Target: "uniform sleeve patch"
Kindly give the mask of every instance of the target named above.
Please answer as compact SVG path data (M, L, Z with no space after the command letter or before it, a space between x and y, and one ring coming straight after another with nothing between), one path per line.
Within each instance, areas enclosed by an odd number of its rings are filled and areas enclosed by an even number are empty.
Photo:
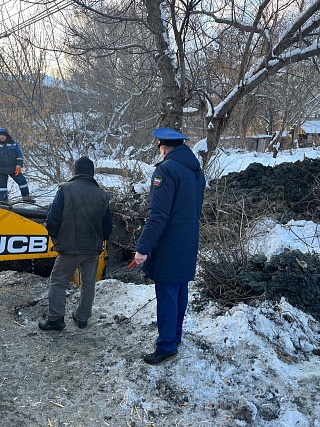
M156 188L160 187L162 183L163 179L161 176L156 176L155 178L154 176L153 183L153 187Z

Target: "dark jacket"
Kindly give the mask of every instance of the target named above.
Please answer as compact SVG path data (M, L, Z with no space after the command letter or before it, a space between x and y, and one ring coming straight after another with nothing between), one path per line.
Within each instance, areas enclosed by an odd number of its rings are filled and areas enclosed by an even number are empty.
M136 251L142 254L147 254L148 258L144 264L143 269L150 278L157 282L178 283L193 280L195 273L199 236L199 225L205 184L205 180L198 161L195 156L187 145L180 145L168 153L163 161L158 164L152 178L146 223L136 245Z
M17 165L23 166L23 156L22 152L18 143L13 140L5 128L0 128L1 132L7 135L6 142L0 142L0 173L13 174Z
M107 240L112 230L112 222L109 207L109 198L106 192L100 189L96 181L91 177L87 175L75 175L71 180L65 183L61 184L59 189L49 210L46 222L46 227L54 243L54 248L58 253L74 255L81 254L96 255L101 253L103 249L103 241Z

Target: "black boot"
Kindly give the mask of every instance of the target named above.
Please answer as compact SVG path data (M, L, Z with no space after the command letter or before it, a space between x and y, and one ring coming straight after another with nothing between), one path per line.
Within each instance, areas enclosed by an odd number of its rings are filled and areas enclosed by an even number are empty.
M51 330L57 330L59 331L65 328L66 326L65 322L64 321L64 317L62 317L54 321L46 320L40 320L38 324L39 328L46 331Z
M150 354L146 354L143 358L144 362L151 365L158 365L164 362L177 356L178 355L178 351L176 351L172 353L165 353L161 352L158 350L156 350L156 351Z
M85 321L81 321L77 319L76 313L74 310L72 313L72 317L73 319L76 323L78 327L82 329L83 327L84 329L87 325L87 322Z

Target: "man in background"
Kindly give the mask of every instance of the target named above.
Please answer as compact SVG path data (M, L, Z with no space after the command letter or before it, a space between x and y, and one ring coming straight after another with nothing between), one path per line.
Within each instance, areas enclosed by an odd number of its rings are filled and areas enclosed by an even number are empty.
M43 330L63 330L66 325L64 320L66 300L66 293L70 280L76 269L80 268L81 276L80 300L77 308L71 315L79 328L85 328L92 313L95 291L95 282L99 256L103 250L103 242L108 239L112 229L112 221L109 206L109 198L107 193L101 189L94 178L94 164L86 155L75 162L74 176L67 182L61 184L48 213L46 224L48 232L54 243L54 248L58 253L50 278L49 303L48 319L39 320L39 327Z
M171 128L159 128L154 131L154 135L158 140L158 145L162 161L156 165L155 171L152 177L147 217L142 233L137 241L135 258L136 264L143 264L143 271L154 281L157 301L157 314L158 336L156 343L156 349L153 353L144 355L144 361L149 364L156 365L178 355L177 346L181 345L182 333L182 326L188 300L188 281L193 280L195 275L199 236L199 224L205 185L205 179L197 159L190 148L183 141L190 139Z
M29 190L26 178L21 172L23 165L23 155L20 147L18 143L14 141L8 132L5 128L0 128L0 201L8 202L8 196L7 185L9 176L18 184L23 201L30 203L35 203L35 199L29 196Z

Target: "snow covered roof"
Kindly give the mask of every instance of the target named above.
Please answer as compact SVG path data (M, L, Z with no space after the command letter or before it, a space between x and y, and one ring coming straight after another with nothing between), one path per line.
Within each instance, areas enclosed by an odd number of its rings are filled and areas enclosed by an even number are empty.
M272 139L272 135L264 134L259 134L255 135L247 136L247 139Z
M310 120L305 122L302 126L302 127L306 132L307 133L316 133L320 134L320 120L318 119L316 120Z

